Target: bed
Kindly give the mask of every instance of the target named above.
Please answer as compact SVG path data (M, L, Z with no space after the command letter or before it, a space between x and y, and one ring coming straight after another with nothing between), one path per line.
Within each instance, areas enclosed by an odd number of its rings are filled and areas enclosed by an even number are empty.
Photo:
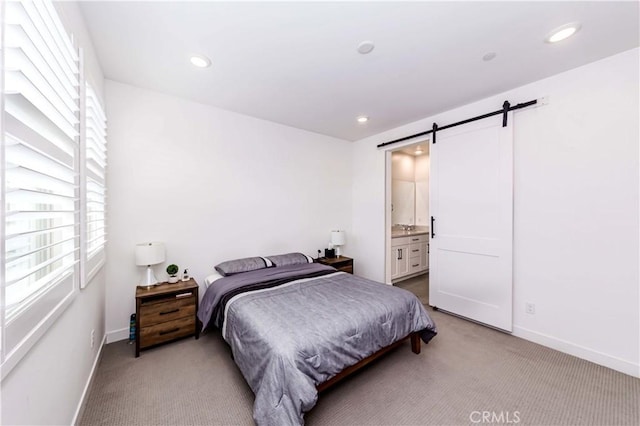
M407 339L411 339L413 352L420 353L420 339L426 343L436 334L436 327L418 298L410 292L338 271L330 266L306 262L294 263L280 262L270 265L267 257L266 267L207 278L208 287L201 301L198 315L204 330L218 328L231 348L233 358L255 395L253 417L258 425L291 425L304 424L304 414L316 404L319 392L377 356Z

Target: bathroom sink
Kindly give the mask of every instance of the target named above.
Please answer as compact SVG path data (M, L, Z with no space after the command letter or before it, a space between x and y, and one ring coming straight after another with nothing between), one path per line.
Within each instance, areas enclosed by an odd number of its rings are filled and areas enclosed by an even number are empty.
M417 235L427 234L429 230L392 230L392 238L395 237L399 237Z

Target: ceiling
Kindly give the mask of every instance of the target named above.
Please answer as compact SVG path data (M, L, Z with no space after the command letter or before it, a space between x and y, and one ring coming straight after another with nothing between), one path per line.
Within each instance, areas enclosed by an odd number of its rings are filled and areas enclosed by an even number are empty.
M429 155L430 147L428 143L420 143L407 146L403 146L403 148L393 152L401 152L408 155L416 157L422 155ZM419 148L421 153L415 153Z
M356 140L639 46L639 2L232 2L110 2L93 1L80 4L106 78L299 128L348 140ZM544 38L553 28L578 20L583 27L575 36L556 44L545 43ZM211 68L197 69L190 64L189 56L195 53L207 55L212 62ZM374 41L376 47L369 55L358 54L356 47L364 40ZM488 51L498 54L492 61L482 61ZM358 115L370 116L366 124L355 122Z

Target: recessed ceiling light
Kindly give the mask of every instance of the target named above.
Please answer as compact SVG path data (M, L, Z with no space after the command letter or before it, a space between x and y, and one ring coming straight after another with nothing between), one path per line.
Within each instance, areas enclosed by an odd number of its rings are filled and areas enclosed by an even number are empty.
M201 55L192 55L190 58L190 62L195 66L201 68L206 68L210 66L211 64L211 60L205 56Z
M490 61L494 59L497 55L495 52L488 52L482 57L483 61Z
M375 46L373 42L371 41L363 41L358 45L357 50L360 54L367 54L371 52L373 50Z
M563 40L575 34L581 27L580 23L575 22L560 26L549 33L545 39L546 43L555 43Z
M415 152L416 155L421 155L423 152L421 148L421 147L418 146Z
M366 123L369 119L369 117L367 116L359 116L357 119L358 122L361 123Z

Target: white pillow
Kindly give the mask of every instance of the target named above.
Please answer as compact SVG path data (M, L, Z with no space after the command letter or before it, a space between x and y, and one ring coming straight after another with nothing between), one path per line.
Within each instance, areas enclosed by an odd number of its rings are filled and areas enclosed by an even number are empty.
M223 278L223 276L219 273L217 271L215 272L214 272L210 275L206 277L204 282L205 284L205 288L207 288L216 281L221 278Z

